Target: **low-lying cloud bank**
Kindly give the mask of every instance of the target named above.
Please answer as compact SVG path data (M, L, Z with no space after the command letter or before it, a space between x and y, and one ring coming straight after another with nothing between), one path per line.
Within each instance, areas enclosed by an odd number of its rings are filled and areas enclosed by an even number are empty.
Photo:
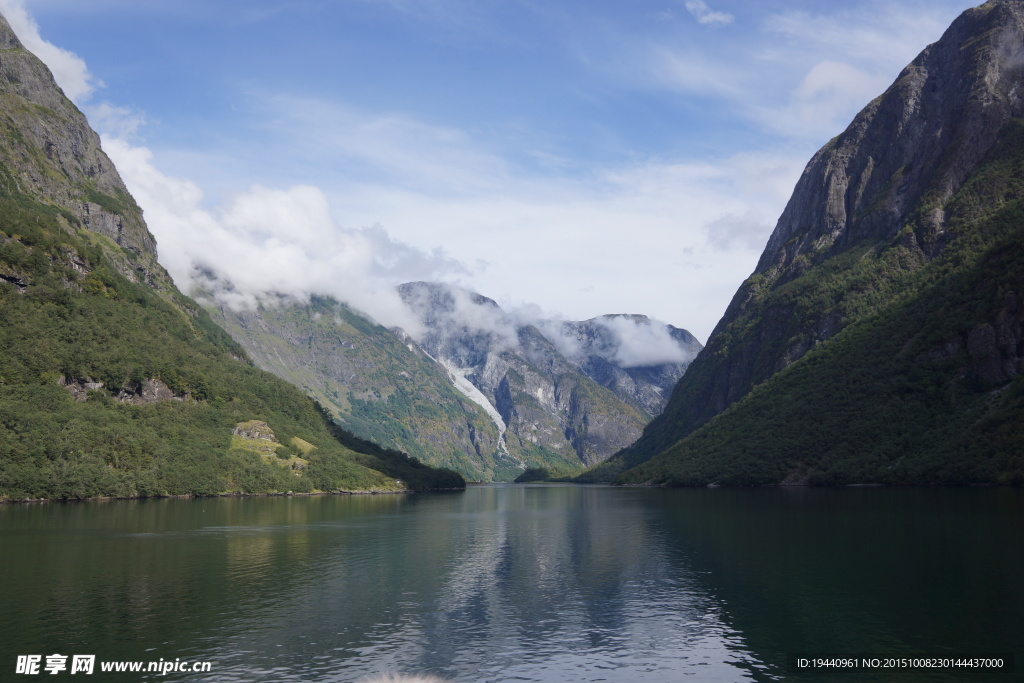
M587 356L598 356L621 368L628 368L687 363L693 360L695 354L682 338L681 330L658 320L635 314L605 315L582 322L543 320L535 324L563 355L572 360L577 360Z
M518 348L520 328L531 326L539 330L563 356L572 362L583 363L587 358L600 357L621 368L628 368L687 363L695 356L693 339L684 331L643 315L632 314L600 316L586 321L565 321L538 317L538 309L532 306L505 311L489 298L457 286L438 283L415 282L401 285L401 296L422 324L421 336L411 335L419 341L428 336L433 343L455 342L456 347L469 346L475 353L485 349L495 352Z
M393 288L408 278L434 280L466 273L466 269L439 249L428 253L391 238L383 228L346 229L336 224L323 191L311 186L297 186L282 190L255 186L218 208L206 208L201 189L192 181L165 175L153 165L151 152L118 139L103 139L104 147L123 175L132 194L144 209L147 222L157 238L160 260L182 291L199 292L236 310L254 308L258 303L289 299L306 302L311 295L331 296L366 314L385 326L405 328L412 335L419 330L418 323Z

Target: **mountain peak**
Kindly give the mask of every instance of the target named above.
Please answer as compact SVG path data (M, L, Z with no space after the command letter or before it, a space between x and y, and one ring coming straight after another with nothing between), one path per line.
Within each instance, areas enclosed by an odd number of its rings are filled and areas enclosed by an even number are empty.
M417 313L428 313L432 316L456 314L461 311L465 312L466 307L484 307L496 312L501 310L494 300L459 286L446 283L436 282L415 281L399 285L398 292L404 303Z
M9 23L4 16L0 13L0 50L24 49L24 46L14 32Z
M1024 4L1019 0L994 0L960 15L937 42L927 47L902 71L893 84L858 114L845 131L825 145L808 163L759 261L755 272L773 274L788 268L802 255L814 262L863 239L891 239L910 221L916 221L915 238L923 248L933 254L945 244L945 216L937 207L952 197L995 142L998 132L1007 121L1024 113L1024 89L1019 87L1024 70Z

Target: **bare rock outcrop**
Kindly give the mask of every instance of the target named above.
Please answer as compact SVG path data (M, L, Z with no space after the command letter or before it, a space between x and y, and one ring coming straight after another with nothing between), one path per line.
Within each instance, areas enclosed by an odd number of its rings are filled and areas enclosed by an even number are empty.
M156 242L145 226L141 210L130 195L112 162L102 150L99 137L88 124L84 115L61 92L48 68L22 45L4 18L0 16L0 163L0 182L64 209L69 217L92 231L103 235L132 254L145 269L156 269ZM136 268L125 265L124 270L134 278Z

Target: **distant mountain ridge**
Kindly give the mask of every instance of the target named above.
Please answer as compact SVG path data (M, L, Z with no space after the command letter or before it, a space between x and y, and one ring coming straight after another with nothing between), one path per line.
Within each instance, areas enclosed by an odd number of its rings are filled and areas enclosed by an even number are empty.
M474 480L511 479L519 471L518 462L500 452L498 430L484 411L452 386L447 372L413 344L332 299L314 296L307 304L292 301L266 302L255 310L239 311L207 301L209 314L239 342L261 367L294 384L330 409L343 426L361 436L406 452L429 462L455 468Z
M539 328L581 372L599 384L611 390L622 399L637 404L644 413L653 417L662 411L675 384L702 347L698 340L686 330L669 325L662 327L644 315L632 314L609 314L581 322L554 320L541 321ZM640 353L622 343L624 335L640 335L652 344Z
M569 463L595 464L634 439L651 416L635 397L642 394L657 411L662 405L652 395L665 388L647 381L643 374L635 371L636 379L611 361L617 348L613 335L600 318L575 324L550 321L524 322L504 313L493 300L447 284L415 282L398 287L403 300L417 313L428 332L417 342L428 354L471 382L497 410L508 429L506 438L512 440L512 451L537 449L553 454ZM688 333L665 326L659 328L677 359L692 357L701 346ZM686 369L686 361L645 368L653 379L669 384ZM629 326L652 325L645 316L627 316ZM603 371L604 386L586 373L587 369Z
M356 433L410 453L430 463L455 468L471 479L508 481L530 467L546 467L568 471L599 462L638 437L644 424L662 409L670 389L702 346L688 332L638 316L606 316L583 322L519 320L482 295L447 284L418 282L399 286L399 294L421 322L424 332L415 339L402 329L387 330L333 300L316 298L308 304L285 302L251 311L237 311L214 305L208 310L263 367L298 385L334 410L339 422Z
M619 481L687 484L808 482L853 483L989 482L1019 480L1024 470L1021 460L1021 360L1024 356L1020 216L1022 196L1024 86L1024 2L995 0L963 13L936 43L926 48L883 94L862 110L846 130L822 148L807 166L752 276L741 286L700 356L682 378L664 412L647 427L642 438L608 462L598 479L631 468Z
M636 438L645 423L665 405L662 395L686 369L688 362L702 347L687 331L649 321L645 316L607 316L583 322L520 321L502 311L493 300L447 284L415 282L398 287L403 300L418 314L427 331L418 344L452 372L467 378L497 410L508 429L514 452L536 449L556 454L570 464L594 465ZM654 358L644 367L625 367L615 356L625 345L614 332L614 323L621 323L635 331L647 328L661 333L661 353L668 358Z

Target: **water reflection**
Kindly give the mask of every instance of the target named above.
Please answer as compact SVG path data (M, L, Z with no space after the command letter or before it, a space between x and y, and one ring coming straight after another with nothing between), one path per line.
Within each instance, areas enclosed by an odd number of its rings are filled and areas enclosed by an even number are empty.
M383 671L422 671L461 681L588 681L765 680L789 678L784 656L796 651L925 654L956 650L1012 652L1024 639L1019 616L1024 605L1024 505L1019 491L798 490L736 491L677 491L541 486L491 486L437 495L141 501L39 506L0 506L0 540L7 561L1 564L0 666L11 668L17 654L96 653L99 659L212 661L211 676L151 676L146 680L275 681L348 681Z
M457 680L670 680L689 667L700 667L701 679L737 680L745 674L727 663L748 660L739 637L718 619L720 608L711 597L698 593L679 570L668 565L645 506L627 504L628 495L608 506L608 489L558 487L485 487L464 494L407 498L392 514L375 514L355 524L320 523L333 531L308 568L294 567L292 577L305 577L289 586L278 600L240 610L210 637L222 680L296 679L349 680L380 671L427 671Z
M1024 602L1024 491L1009 489L785 489L713 490L651 492L674 550L702 569L701 582L728 606L723 620L744 635L745 641L776 675L794 676L785 666L788 653L875 653L893 656L960 656L990 653L1023 656L1024 621L1019 618ZM913 680L965 680L964 671L917 673ZM994 674L982 674L981 680L1013 680L1014 673ZM906 680L906 671L901 677L881 674L871 680Z

